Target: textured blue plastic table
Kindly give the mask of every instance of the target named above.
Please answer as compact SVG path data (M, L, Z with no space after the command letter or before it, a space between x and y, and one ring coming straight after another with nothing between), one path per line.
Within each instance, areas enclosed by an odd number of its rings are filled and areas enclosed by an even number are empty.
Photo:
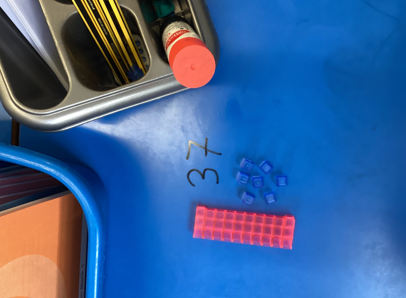
M215 77L209 85L198 90L191 90L118 113L65 132L49 134L22 129L22 146L50 155L67 162L86 166L98 173L105 186L108 198L103 219L107 232L104 285L104 297L208 298L283 297L354 297L406 297L406 58L406 2L401 0L332 1L296 0L236 1L207 0L221 43L221 58ZM198 203L213 207L277 214L292 214L297 218L293 251L193 239L192 234L195 208ZM275 168L289 176L289 187L277 190L278 203L268 206L259 195L253 205L242 205L237 196L243 189L235 183L236 164L243 155L260 162L264 157L274 163ZM196 186L192 188L186 177L189 170L211 168L219 171L220 183L209 173L204 181L195 172L191 176ZM192 146L190 158L186 160L189 139L203 145L208 137L208 149L223 153L204 155L204 150ZM268 176L265 183L276 189Z

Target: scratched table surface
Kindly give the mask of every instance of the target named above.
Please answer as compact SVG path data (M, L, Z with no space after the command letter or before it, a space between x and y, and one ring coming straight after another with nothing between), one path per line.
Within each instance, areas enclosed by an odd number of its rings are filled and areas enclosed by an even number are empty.
M22 146L93 169L104 182L108 199L104 221L108 229L103 288L105 297L207 298L212 297L346 297L406 297L406 58L406 2L401 0L306 0L223 1L207 0L221 43L221 57L214 79L206 86L197 90L190 90L121 112L64 132L48 134L22 128ZM292 250L192 239L195 208L199 203L209 207L281 215L290 214L296 217L296 227ZM277 204L267 205L261 195L262 190L238 186L235 179L239 160L246 155L257 163L266 158L274 165L274 173L287 173L289 186L277 189L271 175L266 176L265 185L276 192ZM252 191L257 197L252 205L242 204L238 197L243 190ZM195 170L189 175L194 187L188 182L187 173L194 169L202 172L207 168L215 170L220 178L217 185L215 172L207 171L204 181ZM190 157L186 160L189 140L204 147L207 138L207 148L218 155L191 144Z

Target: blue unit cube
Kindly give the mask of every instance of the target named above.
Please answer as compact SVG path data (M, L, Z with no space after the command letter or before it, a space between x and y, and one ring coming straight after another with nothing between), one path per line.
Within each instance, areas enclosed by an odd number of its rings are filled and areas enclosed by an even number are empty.
M279 175L281 176L276 176L276 183L278 187L285 186L287 186L287 176L285 175Z
M252 204L255 198L255 195L252 194L248 192L244 192L242 196L242 202L248 204Z
M259 166L260 169L266 174L267 174L273 169L272 165L268 162L267 161L263 161Z
M240 167L246 171L246 172L250 172L252 169L254 165L253 161L249 160L251 159L243 158L240 163Z
M263 177L259 176L252 176L252 181L254 189L255 188L259 188L263 187L264 183L264 181Z
M268 205L269 204L276 202L276 198L274 193L272 192L267 192L269 193L265 193L264 196L265 199Z
M250 176L246 173L242 172L238 172L237 177L237 181L242 184L246 184L249 180Z

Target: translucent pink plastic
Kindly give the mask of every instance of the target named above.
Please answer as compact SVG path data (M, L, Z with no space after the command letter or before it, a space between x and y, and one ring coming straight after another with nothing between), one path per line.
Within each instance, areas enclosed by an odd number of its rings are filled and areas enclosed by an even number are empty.
M204 206L197 206L196 213L193 238L198 238L231 242L281 248L288 249L292 249L293 235L294 237L295 218L292 216L280 216L234 211L216 209L208 208Z

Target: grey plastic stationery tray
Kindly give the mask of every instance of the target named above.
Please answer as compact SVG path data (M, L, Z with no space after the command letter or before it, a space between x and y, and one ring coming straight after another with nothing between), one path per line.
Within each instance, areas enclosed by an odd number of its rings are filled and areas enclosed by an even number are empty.
M177 82L167 61L159 32L160 19L148 24L143 15L141 7L141 0L119 0L122 9L133 35L138 35L142 41L145 50L144 54L149 62L149 70L143 78L135 82L121 86L117 84L101 54L71 1L67 0L39 0L63 65L69 84L68 90L64 93L54 93L37 89L45 87L27 86L36 82L36 77L49 75L49 71L44 71L45 64L32 63L28 55L24 55L19 61L26 60L27 73L33 77L26 85L21 84L19 76L9 62L5 61L0 56L0 98L7 112L17 121L31 128L42 131L58 131L67 129L121 110L188 89ZM220 50L218 38L206 4L205 0L174 0L175 13L184 17L195 29L218 61Z

